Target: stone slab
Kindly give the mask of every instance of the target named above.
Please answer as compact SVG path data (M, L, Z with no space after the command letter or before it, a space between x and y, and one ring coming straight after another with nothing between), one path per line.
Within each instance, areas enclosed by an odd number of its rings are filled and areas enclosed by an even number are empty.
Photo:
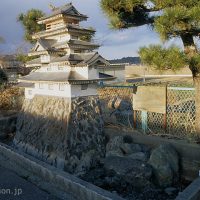
M166 87L148 86L140 86L136 88L138 89L137 90L135 94L133 92L133 110L145 111L152 112L160 113L165 114L166 112Z
M195 179L184 191L179 194L175 200L199 200L200 198L200 176L199 178Z

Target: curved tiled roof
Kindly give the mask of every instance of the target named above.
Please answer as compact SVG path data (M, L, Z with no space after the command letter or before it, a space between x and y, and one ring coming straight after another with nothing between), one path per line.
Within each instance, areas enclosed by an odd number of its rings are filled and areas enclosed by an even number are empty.
M24 76L19 79L21 83L26 82L30 83L37 82L59 82L63 83L70 82L80 82L95 81L97 82L104 79L114 79L115 77L106 74L100 73L98 78L94 79L87 79L75 71L71 71L69 72L47 72L49 73L43 72L33 72L26 76Z
M78 17L85 19L87 19L87 16L82 14L78 12L76 8L71 4L73 3L69 3L63 6L59 7L56 8L55 6L52 10L52 13L39 19L38 22L42 21L49 18L53 17L60 14L71 16Z

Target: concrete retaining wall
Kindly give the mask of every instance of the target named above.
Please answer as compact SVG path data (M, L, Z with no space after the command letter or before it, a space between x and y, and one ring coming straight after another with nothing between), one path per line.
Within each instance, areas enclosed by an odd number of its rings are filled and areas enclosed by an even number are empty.
M56 168L36 159L17 150L11 147L4 144L0 143L0 165L13 171L17 173L17 174L30 180L36 184L41 188L58 197L64 199L61 197L66 197L65 193L73 196L73 199L86 200L124 200L116 195L106 191L93 185L75 177L65 172L61 171ZM61 190L63 192L57 192Z
M128 135L132 137L134 142L134 143L143 144L148 146L152 148L154 148L162 144L170 143L176 150L180 156L181 174L186 180L192 181L198 177L199 175L200 165L200 161L199 157L200 153L200 145L187 143L186 141L179 140L167 139L155 136L150 136L144 135L140 133L137 131L128 132L120 130L108 128L107 129L106 127L105 132L107 136L112 137L119 135Z
M198 178L192 182L186 189L177 196L176 200L199 200L200 198L200 178Z

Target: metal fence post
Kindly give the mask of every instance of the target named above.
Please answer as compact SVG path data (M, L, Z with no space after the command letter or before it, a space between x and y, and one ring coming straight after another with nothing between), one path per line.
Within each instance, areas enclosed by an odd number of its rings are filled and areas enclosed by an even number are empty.
M164 114L163 125L164 131L167 132L167 113L168 115L167 110L167 102L168 104L167 100L168 96L167 89L167 85L166 87L166 101L165 99L166 103L166 113Z
M136 110L133 110L133 124L135 130L137 127L137 117Z
M145 134L147 133L147 127L148 129L147 120L147 111L142 111L141 113L142 125L142 129Z

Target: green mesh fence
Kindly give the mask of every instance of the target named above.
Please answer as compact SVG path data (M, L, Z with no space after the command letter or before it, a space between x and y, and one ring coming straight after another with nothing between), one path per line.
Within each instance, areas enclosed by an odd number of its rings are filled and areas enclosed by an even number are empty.
M179 138L183 138L193 136L195 132L195 91L193 87L188 88L184 87L167 87L167 112L166 116L163 114L157 113L147 112L145 121L146 127L145 134L161 135L168 135ZM135 86L105 86L98 89L98 92L100 99L102 107L102 111L105 123L108 125L123 127L123 129L132 130L135 128L144 132L143 128L144 124L144 114L140 111L135 111L135 116L132 107L133 94L132 94Z

